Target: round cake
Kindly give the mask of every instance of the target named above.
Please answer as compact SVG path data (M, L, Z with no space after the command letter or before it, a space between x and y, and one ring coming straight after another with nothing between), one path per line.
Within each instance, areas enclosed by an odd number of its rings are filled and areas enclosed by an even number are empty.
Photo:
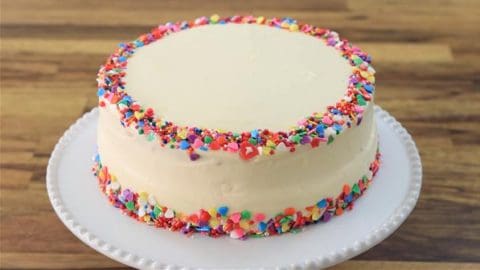
M131 42L121 44L100 69L98 75L99 116L98 129L98 152L93 169L101 188L111 203L133 218L151 225L189 234L197 232L213 236L226 235L243 239L249 236L266 236L297 231L305 225L326 221L353 207L354 201L363 194L378 169L379 157L373 98L375 79L370 56L329 30L299 23L295 20L246 16L221 17L214 15L193 20L161 25Z

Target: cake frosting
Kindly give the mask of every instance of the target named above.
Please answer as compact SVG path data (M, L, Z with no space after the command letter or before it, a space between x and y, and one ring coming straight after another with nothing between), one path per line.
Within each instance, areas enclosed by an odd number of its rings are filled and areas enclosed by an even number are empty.
M249 131L260 127L275 131L288 129L303 117L317 111L322 112L343 97L348 85L348 78L352 71L350 64L338 55L337 51L314 38L299 32L289 32L271 27L263 27L256 24L217 24L206 27L198 27L168 36L139 50L130 58L126 69L125 86L129 93L147 107L153 108L160 116L181 126L195 126L222 129L236 132Z
M238 16L222 18L215 15L195 20L161 25L133 42L122 44L100 69L98 78L100 114L98 128L98 153L94 169L101 187L112 203L140 221L186 233L201 232L213 236L228 234L235 238L270 235L295 230L307 224L325 221L351 207L368 186L378 168L377 134L373 110L374 72L368 55L329 30L298 23L292 19L266 19L262 17Z

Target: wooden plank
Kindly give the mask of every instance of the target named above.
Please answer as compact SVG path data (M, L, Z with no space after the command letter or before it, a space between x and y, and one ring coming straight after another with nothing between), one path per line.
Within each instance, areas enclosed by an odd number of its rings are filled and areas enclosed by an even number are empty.
M89 254L83 254L47 253L28 253L20 252L18 253L12 252L0 253L0 262L2 268L15 269L114 269L129 269L121 264L120 264L97 253Z

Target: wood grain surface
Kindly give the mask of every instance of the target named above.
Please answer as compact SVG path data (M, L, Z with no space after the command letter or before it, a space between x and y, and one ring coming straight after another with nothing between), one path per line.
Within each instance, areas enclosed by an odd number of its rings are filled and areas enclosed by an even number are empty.
M392 236L367 252L348 262L338 265L334 269L480 269L480 1L447 1L361 1L347 0L325 1L133 1L46 0L42 1L1 0L1 145L0 267L14 269L93 269L120 268L124 267L84 245L64 227L51 208L45 189L45 169L53 146L69 125L97 104L95 78L98 67L119 42L133 39L161 22L193 18L209 14L231 15L237 13L270 16L291 16L308 23L333 29L370 53L377 71L377 103L398 119L412 134L419 148L424 168L424 184L417 207L405 223Z

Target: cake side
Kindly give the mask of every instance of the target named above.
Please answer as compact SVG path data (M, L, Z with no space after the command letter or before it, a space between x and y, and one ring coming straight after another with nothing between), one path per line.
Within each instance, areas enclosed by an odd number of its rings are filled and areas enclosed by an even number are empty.
M273 156L261 156L252 161L247 162L239 160L236 156L223 152L208 152L195 162L186 161L182 152L163 148L149 142L136 134L135 130L122 128L116 120L118 116L114 108L100 111L98 137L98 151L102 160L116 176L121 185L137 191L146 191L156 197L163 205L167 205L182 213L192 213L201 208L206 209L223 205L228 205L232 211L250 210L272 216L286 207L301 209L316 202L320 199L337 195L340 191L340 187L345 184L351 185L367 173L371 162L375 159L377 148L377 135L373 112L373 106L369 106L365 113L362 125L348 130L341 135L331 144L320 145L317 149L299 148L295 154L286 151L280 152Z

